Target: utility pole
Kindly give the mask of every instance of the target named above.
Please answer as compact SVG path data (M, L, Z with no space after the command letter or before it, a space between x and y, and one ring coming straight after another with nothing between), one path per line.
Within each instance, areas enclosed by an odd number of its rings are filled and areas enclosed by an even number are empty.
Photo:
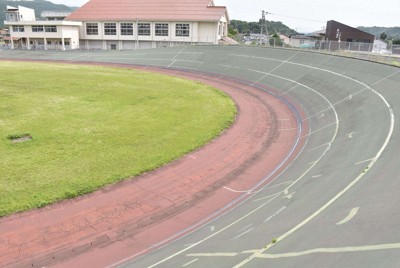
M267 27L266 18L265 18L267 14L272 14L268 12L267 12L263 10L262 10L261 27L261 36L263 33L265 29L265 33L267 40L267 46L269 46L269 36ZM261 40L260 41L261 43Z

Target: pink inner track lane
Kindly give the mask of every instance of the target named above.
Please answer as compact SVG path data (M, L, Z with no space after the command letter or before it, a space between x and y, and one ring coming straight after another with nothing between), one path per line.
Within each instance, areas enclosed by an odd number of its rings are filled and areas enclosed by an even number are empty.
M179 237L190 231L186 229L200 222L215 212L223 213L226 205L243 196L242 192L229 191L228 188L243 192L252 188L281 164L295 145L298 135L297 122L292 110L277 98L266 92L253 87L222 78L217 79L211 76L150 67L144 67L110 64L93 63L93 64L137 69L156 72L198 81L216 87L231 96L238 108L238 113L235 123L221 135L204 147L181 158L159 169L108 187L78 198L61 202L47 207L13 215L0 219L0 266L20 267L25 266L41 267L45 266L70 267L106 266L127 258L153 250L160 241L165 241L172 236ZM275 173L283 170L300 151L305 141L301 138L292 155ZM306 120L302 125L302 135L308 131ZM276 177L272 176L258 187L262 187ZM305 117L301 109L297 107L301 117Z

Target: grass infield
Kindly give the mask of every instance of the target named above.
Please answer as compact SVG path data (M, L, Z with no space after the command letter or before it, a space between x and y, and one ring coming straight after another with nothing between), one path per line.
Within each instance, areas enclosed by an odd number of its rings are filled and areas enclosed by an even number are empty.
M232 100L225 94L209 86L187 80L134 70L102 67L36 63L0 62L0 217L16 212L44 206L51 203L93 191L99 188L159 167L203 145L218 135L234 121L236 108Z

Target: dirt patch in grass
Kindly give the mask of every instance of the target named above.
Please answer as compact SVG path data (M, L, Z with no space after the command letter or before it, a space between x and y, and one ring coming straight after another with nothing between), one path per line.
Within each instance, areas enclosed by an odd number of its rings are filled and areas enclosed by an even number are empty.
M9 135L7 138L13 143L20 143L25 142L31 140L32 140L32 136L29 134L12 134L14 135Z

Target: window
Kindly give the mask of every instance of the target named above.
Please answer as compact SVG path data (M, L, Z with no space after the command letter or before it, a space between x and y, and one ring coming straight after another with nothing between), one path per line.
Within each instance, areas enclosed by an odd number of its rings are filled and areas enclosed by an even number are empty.
M24 32L24 26L12 26L13 33L14 32Z
M169 25L166 23L156 23L155 26L155 35L158 36L168 36Z
M133 23L122 23L120 24L121 30L121 35L133 35Z
M57 26L53 25L48 25L50 26L45 26L45 32L57 32Z
M116 35L116 23L105 23L104 26L104 34L107 35Z
M138 23L138 35L145 36L150 36L151 32L150 23Z
M43 32L44 30L44 26L42 25L35 25L33 26L32 27L32 32Z
M86 26L86 31L87 35L98 35L98 24L96 23L87 23Z
M190 32L190 28L189 24L176 24L176 36L188 37Z
M47 45L51 45L53 43L51 41L47 41Z

